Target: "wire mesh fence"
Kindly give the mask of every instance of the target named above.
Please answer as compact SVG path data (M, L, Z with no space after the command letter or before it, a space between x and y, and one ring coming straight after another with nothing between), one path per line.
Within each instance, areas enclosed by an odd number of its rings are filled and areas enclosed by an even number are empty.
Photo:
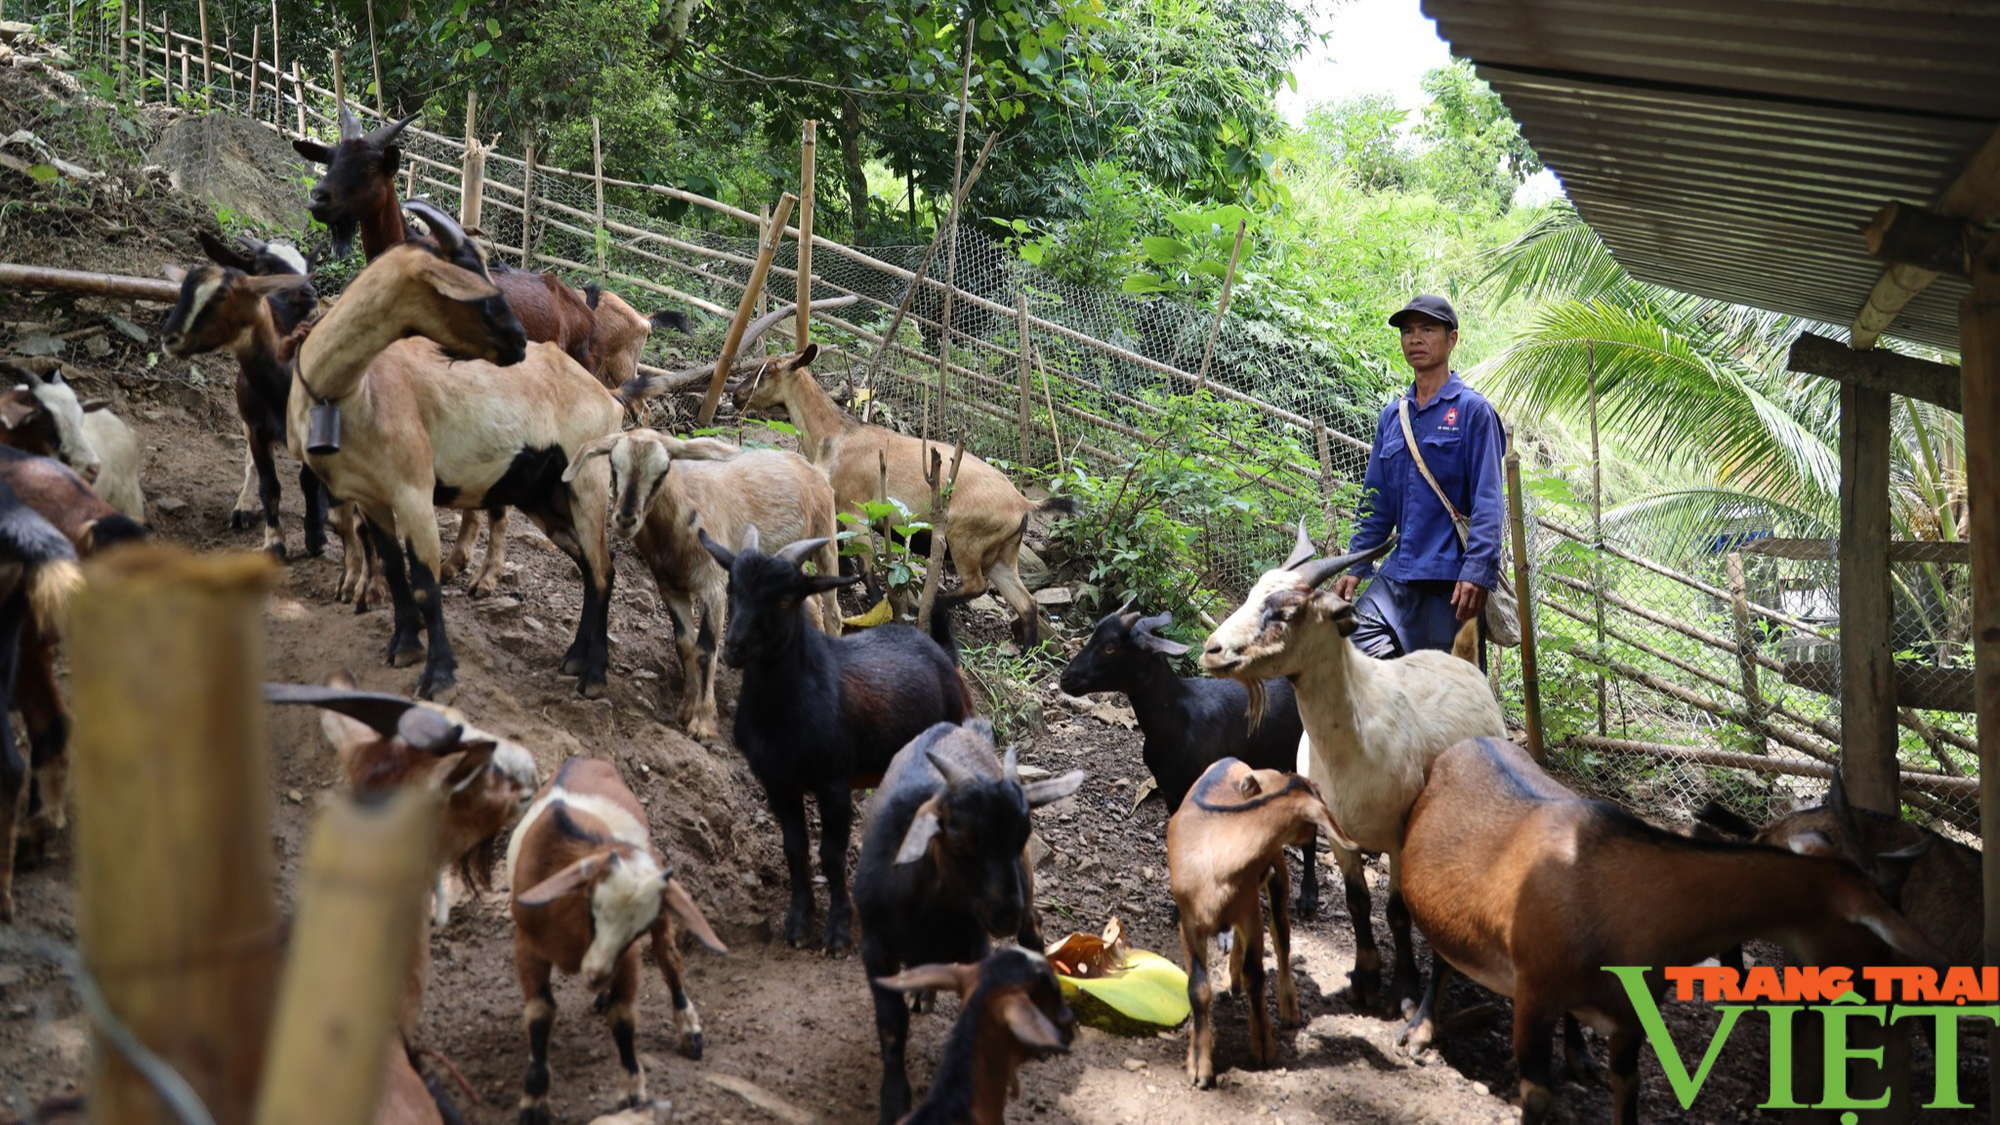
M1205 592L1217 616L1287 552L1300 519L1331 543L1348 539L1376 411L1310 347L1186 304L1064 283L1026 264L1005 244L968 229L938 251L919 285L925 246L852 248L815 235L810 299L856 298L813 316L819 375L874 421L947 441L964 435L968 448L1021 475L1089 469L1114 476L1147 455L1194 450L1235 482L1219 506L1211 493L1173 513L1195 533L1190 588ZM1712 799L1756 818L1819 796L1838 758L1838 574L1829 548L1774 552L1749 534L1723 533L1694 560L1668 566L1536 513L1528 496L1528 546L1541 655L1540 686L1553 766L1582 788L1618 799L1660 822L1681 823ZM643 311L667 305L707 315L689 351L711 349L746 290L761 239L758 215L711 199L591 172L537 166L529 153L486 153L478 223L498 259L613 289ZM1978 835L1977 758L1971 736L1966 566L1950 545L1897 562L1892 576L1907 811L1967 839ZM126 42L113 33L70 37L72 47L140 96L248 115L288 135L334 133L334 96L293 63L281 71L211 44L206 82L197 38L131 19ZM404 191L462 211L466 140L413 126L402 134ZM777 308L797 295L797 232L781 244L756 302ZM1518 719L1523 694L1518 652L1495 650L1492 679ZM655 333L649 362L666 364L667 333ZM53 32L69 13L58 5L40 17ZM789 332L775 332L757 346L785 350ZM668 425L692 423L685 403ZM355 106L371 128L380 115Z

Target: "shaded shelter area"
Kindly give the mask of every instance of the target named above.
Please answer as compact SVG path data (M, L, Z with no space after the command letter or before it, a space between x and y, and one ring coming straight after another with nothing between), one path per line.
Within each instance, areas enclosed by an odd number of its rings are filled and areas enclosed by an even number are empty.
M1887 2L1679 0L1664 4L1634 0L1423 0L1441 35L1497 90L1585 219L1634 278L1691 293L1846 327L1845 339L1804 338L1791 355L1791 369L1841 381L1841 534L1833 549L1840 567L1840 655L1824 677L1841 698L1841 771L1856 805L1900 811L1889 567L1902 545L1891 543L1888 498L1891 394L1903 394L1959 411L1965 417L1973 666L1958 702L1977 715L1982 778L2000 759L2000 448L2000 235L2000 5L1949 0L1891 0ZM2000 964L2000 860L1993 847L2000 795L1982 785L1987 964ZM1960 367L1896 354L1911 344L1961 356Z

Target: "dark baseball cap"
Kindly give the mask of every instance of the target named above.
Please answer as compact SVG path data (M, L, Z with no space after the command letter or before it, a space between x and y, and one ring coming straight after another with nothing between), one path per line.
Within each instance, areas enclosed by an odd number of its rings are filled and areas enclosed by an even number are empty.
M1444 297L1425 294L1416 297L1390 317L1388 322L1391 326L1400 328L1410 314L1421 314L1438 321L1455 331L1459 326L1455 312L1451 304Z

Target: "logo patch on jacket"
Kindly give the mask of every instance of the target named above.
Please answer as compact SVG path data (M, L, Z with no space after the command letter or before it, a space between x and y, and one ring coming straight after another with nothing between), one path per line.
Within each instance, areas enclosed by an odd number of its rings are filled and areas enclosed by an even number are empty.
M1447 428L1456 428L1458 419L1458 413L1455 405L1449 407L1443 419L1443 426Z

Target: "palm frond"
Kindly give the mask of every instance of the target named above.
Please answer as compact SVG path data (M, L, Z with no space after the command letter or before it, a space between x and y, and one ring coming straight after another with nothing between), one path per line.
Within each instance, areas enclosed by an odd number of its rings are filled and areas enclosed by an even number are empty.
M1516 239L1486 254L1486 269L1476 285L1491 286L1495 304L1504 304L1517 296L1532 299L1557 296L1585 299L1604 297L1636 285L1591 229L1565 201L1550 205L1539 219Z
M1674 564L1687 564L1713 551L1717 544L1729 545L1742 536L1763 534L1806 537L1830 537L1837 533L1837 522L1829 522L1824 513L1793 507L1745 491L1716 488L1662 490L1607 509L1604 516L1605 534L1636 552Z

